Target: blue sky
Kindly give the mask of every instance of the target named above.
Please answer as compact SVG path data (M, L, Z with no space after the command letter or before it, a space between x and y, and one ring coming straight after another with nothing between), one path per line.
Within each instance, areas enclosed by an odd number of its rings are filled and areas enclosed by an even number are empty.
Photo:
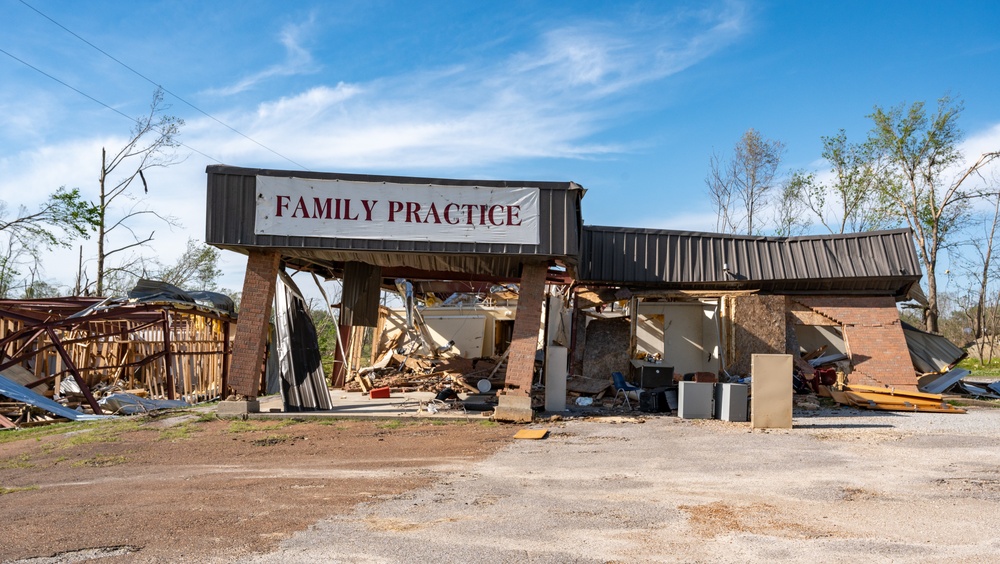
M1000 31L1000 5L986 2L379 2L85 2L26 0L30 5L209 114L290 159L286 160L235 134L169 95L170 113L183 118L181 163L149 175L148 206L179 218L184 226L171 231L160 225L151 253L168 262L182 251L187 237L204 238L205 156L236 166L442 177L575 181L589 190L583 203L585 223L699 230L713 230L716 219L703 186L711 154L727 154L743 132L751 127L786 144L783 170L822 169L820 137L844 128L853 141L865 137L872 108L954 95L963 99L967 157L1000 147ZM0 52L0 201L32 208L59 186L75 187L95 198L101 146L119 147L131 125L126 119ZM147 108L154 86L96 51L17 0L3 0L0 48L128 115L140 115ZM48 277L69 285L76 267L75 252L57 254L44 266ZM242 284L242 257L226 252L224 285L237 289ZM88 241L83 255L93 255L95 243Z

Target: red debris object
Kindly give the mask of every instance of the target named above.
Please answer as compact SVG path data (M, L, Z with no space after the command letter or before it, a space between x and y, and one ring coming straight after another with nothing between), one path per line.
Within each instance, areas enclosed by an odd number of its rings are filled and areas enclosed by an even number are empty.
M370 399L383 399L390 398L390 387L382 387L380 388L375 388L370 391Z

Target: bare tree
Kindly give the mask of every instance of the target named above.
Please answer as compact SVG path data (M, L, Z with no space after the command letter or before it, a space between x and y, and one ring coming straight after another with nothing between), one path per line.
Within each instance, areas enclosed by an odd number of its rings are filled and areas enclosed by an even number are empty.
M717 228L722 232L735 233L742 231L751 235L760 233L763 221L759 217L768 202L770 193L773 189L784 146L780 141L766 139L753 128L746 131L734 147L732 158L726 162L716 154L711 157L709 174L706 178L706 184L718 216Z
M121 149L109 156L106 149L102 149L102 165L99 180L97 270L95 288L97 295L104 295L107 278L117 271L135 270L137 257L120 261L120 266L108 267L109 257L144 245L152 241L155 232L150 231L148 235L136 233L130 224L139 216L152 215L172 226L176 221L143 206L130 189L137 179L142 183L145 194L149 189L144 172L153 168L171 166L179 161L170 150L180 145L176 139L184 120L162 113L170 108L164 105L162 89L156 89L147 114L137 118L129 139ZM120 246L111 247L110 237L118 230L128 232ZM132 200L129 205L122 207L121 215L115 215L111 206L121 199ZM121 170L127 171L115 180L110 180Z
M915 235L919 255L926 271L928 305L925 311L925 326L928 331L937 332L939 315L938 293L936 268L940 251L956 243L952 237L967 215L970 200L981 195L965 184L1000 153L996 152L984 153L973 163L956 174L951 173L965 160L959 148L962 135L957 122L963 108L962 103L945 96L938 101L937 110L929 116L922 102L916 102L908 108L902 105L886 110L877 106L870 116L874 123L871 135L875 148L882 152L898 181L879 186L886 198L892 201Z
M994 300L998 294L995 283L997 274L993 260L995 239L1000 222L1000 194L992 194L993 213L985 216L979 224L983 229L981 233L974 234L969 244L973 256L966 255L963 263L970 286L962 299L962 310L968 322L973 347L981 361L986 362L986 352L990 351L988 357L992 359L996 333L997 309Z
M889 170L883 154L871 140L860 144L848 143L845 131L841 129L836 136L822 138L824 148L822 156L830 166L831 180L825 183L819 182L814 174L796 173L792 182L797 188L797 194L809 209L831 233L857 232L879 230L899 223L900 219L893 203L882 188L896 180Z

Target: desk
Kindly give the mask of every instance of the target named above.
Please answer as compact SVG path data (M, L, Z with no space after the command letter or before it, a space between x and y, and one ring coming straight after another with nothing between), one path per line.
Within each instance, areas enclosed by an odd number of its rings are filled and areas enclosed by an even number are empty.
M674 386L673 376L674 374L674 368L660 363L654 363L636 359L632 359L630 377L633 383L644 389L660 388L665 387Z

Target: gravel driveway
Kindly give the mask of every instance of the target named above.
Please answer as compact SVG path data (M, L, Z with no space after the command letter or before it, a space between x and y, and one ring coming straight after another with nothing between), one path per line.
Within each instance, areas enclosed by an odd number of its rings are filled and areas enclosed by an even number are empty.
M751 431L748 424L683 420L667 417L559 421L544 426L552 431L545 441L517 441L481 463L444 473L436 484L388 499L362 503L353 512L321 522L283 542L276 552L249 558L247 562L743 562L801 561L836 562L883 560L898 562L956 561L995 562L1000 549L997 521L1000 509L1000 409L972 409L967 415L941 414L873 413L844 409L796 415L794 430Z

